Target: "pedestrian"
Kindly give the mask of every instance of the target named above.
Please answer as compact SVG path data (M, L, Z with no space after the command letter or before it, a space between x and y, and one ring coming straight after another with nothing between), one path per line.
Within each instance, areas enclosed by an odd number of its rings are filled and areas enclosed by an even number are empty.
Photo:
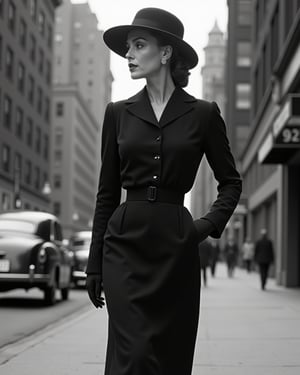
M228 275L231 279L233 276L235 267L237 263L237 259L239 252L238 247L233 237L230 236L227 241L225 245L224 252L225 257L227 266Z
M103 307L102 289L105 295L109 319L108 341L105 370L105 375L156 375L160 374L191 375L194 349L198 323L200 295L200 274L198 244L208 236L219 238L239 199L241 191L241 181L230 150L223 120L216 104L196 99L183 89L188 83L189 70L196 66L198 58L193 48L183 40L183 25L177 17L167 11L156 8L145 8L137 12L131 25L119 26L108 29L104 34L104 41L111 50L126 58L132 79L146 79L146 85L139 93L128 99L108 104L104 119L102 135L102 163L92 230L92 238L87 268L87 287L90 299L96 307ZM218 197L207 214L194 220L188 210L183 206L184 196L192 187L199 164L205 153L219 185ZM120 204L121 186L126 190L126 201Z
M209 265L211 258L212 251L212 247L210 241L206 239L199 243L198 247L199 251L200 263L200 267L204 286L207 286L207 268Z
M212 238L210 239L211 247L211 252L210 265L211 273L212 277L215 277L216 271L217 261L218 263L220 252L220 248L219 243L217 239Z
M252 264L254 255L254 245L251 241L250 237L247 237L242 247L242 254L244 267L245 267L248 273L250 273L252 268Z
M266 285L268 276L269 269L271 264L274 260L274 254L273 245L272 241L268 237L266 228L262 228L260 233L261 235L260 239L258 239L255 245L255 255L254 255L256 263L258 264L261 284L261 290L265 290Z

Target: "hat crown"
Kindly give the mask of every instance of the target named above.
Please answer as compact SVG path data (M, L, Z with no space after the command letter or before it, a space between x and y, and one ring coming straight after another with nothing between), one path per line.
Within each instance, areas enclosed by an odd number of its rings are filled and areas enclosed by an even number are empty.
M132 23L132 25L138 26L145 27L145 26L162 30L163 31L174 35L182 39L184 34L184 27L181 21L174 15L162 9L156 8L144 8L137 12Z

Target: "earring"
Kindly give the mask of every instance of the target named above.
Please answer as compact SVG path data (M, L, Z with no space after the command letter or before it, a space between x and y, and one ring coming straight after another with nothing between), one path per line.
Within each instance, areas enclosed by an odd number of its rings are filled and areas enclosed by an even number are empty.
M167 61L164 57L161 61L162 64L165 65Z

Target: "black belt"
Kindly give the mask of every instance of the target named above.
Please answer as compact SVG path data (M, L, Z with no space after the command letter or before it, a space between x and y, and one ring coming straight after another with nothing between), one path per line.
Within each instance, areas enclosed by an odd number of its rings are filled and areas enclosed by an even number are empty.
M127 189L127 201L139 201L160 202L178 204L183 205L184 199L184 195L183 193L172 190L165 189L154 186L145 187L134 189Z

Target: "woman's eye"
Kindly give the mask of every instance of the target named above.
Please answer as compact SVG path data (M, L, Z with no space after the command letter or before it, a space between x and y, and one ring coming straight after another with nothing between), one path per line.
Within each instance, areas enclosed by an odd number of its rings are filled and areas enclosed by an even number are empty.
M143 44L141 43L137 43L136 45L137 49L139 49L143 48Z

